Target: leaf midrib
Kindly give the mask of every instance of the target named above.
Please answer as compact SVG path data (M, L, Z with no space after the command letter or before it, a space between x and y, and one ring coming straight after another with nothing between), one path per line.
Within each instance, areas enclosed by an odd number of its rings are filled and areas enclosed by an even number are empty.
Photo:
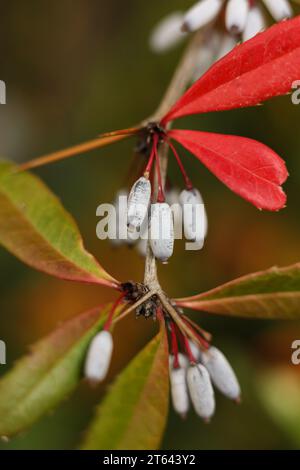
M201 142L201 147L205 150L209 152L210 152L217 157L217 158L221 156L225 161L228 161L234 166L241 169L252 176L253 176L264 183L266 183L272 186L277 189L282 187L281 186L281 185L264 178L261 176L256 174L254 171L250 170L246 167L235 160L229 156L225 156L222 152L221 149L218 153L217 151L212 149L206 145L202 143ZM201 159L200 157L195 157L202 163L206 166L207 166ZM214 172L209 168L208 167L209 171Z
M205 299L189 301L177 301L177 304L188 308L200 310L203 308L205 312L205 307L221 305L225 302L231 303L242 301L251 301L262 302L266 300L271 299L275 300L279 298L287 299L294 296L300 298L300 291L294 291L286 292L278 292L263 294L252 294L236 296L218 298L216 299ZM279 319L281 317L276 317ZM281 318L286 318L285 316Z
M70 258L56 247L52 245L45 235L41 233L38 228L30 218L26 218L24 214L19 207L11 197L0 188L0 192L2 196L8 203L8 204L12 205L15 211L20 217L26 223L28 227L33 229L35 233L41 240L44 245L50 247L53 252L58 254L61 258L66 260L78 269L78 271L84 274L88 274L92 280L94 279L100 282L102 278L98 278L96 274L91 273L87 270L85 270L79 265L71 258ZM80 247L84 250L84 254L92 261L93 259L96 262L95 267L100 270L99 275L100 276L101 269L97 262L92 255L85 251L81 238L77 239L79 243L79 249ZM103 269L103 275L105 278L108 281L106 273ZM71 227L76 230L76 227ZM73 222L71 217L71 223ZM66 215L70 217L67 213Z
M289 275L289 277L293 278L293 271L300 273L300 262L295 264L287 267L282 268L274 267L269 269L265 271L259 271L251 274L247 274L238 278L234 280L229 281L222 285L209 290L200 294L192 296L192 297L176 299L177 302L189 300L196 301L204 299L210 300L208 297L221 294L226 289L239 288L244 289L245 284L253 282L257 283L264 282L269 282L274 280L272 279L268 279L268 276L278 276L277 281L280 276L284 276ZM282 292L297 292L297 290L289 290L287 291L279 291ZM253 295L251 294L244 294L247 295Z

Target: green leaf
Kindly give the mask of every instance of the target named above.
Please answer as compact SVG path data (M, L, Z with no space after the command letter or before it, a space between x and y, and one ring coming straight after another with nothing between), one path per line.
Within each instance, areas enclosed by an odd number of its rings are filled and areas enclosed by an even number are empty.
M25 263L39 270L60 278L77 281L101 284L113 287L116 282L85 249L77 226L73 219L65 210L58 199L45 185L40 179L29 173L17 172L17 167L10 163L0 161L0 243L21 260Z
M108 310L108 306L86 312L67 322L49 336L34 345L30 353L16 363L13 369L0 380L0 436L12 436L29 427L45 413L55 407L76 387L82 376L82 368L87 348L92 338L102 326Z
M265 408L278 426L290 437L298 448L300 444L300 429L299 425L300 417L300 377L296 367L290 366L281 366L283 365L270 368L263 368L258 376L257 385L257 392Z
M87 433L82 448L86 449L141 450L157 449L160 444L166 422L168 410L169 385L168 370L168 350L166 333L163 329L132 361L116 380L109 392L97 411L95 419Z
M202 294L177 300L178 305L196 310L200 310L218 314L246 317L273 319L300 319L300 263L288 267L282 268L275 267L268 270L245 276L225 284L219 287Z

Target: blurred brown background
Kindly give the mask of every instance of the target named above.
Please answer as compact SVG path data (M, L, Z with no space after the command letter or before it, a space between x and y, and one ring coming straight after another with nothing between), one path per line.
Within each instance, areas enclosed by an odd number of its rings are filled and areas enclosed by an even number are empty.
M148 48L149 33L158 20L172 9L185 9L194 3L188 0L155 0L151 2L135 0L62 0L58 2L13 0L1 2L0 29L0 78L7 84L7 104L0 107L0 155L18 162L92 138L101 132L129 126L148 116L158 104L182 51L180 47L164 55L156 56ZM170 295L180 297L202 291L244 274L276 265L284 266L300 260L299 234L300 149L299 132L300 106L293 106L289 97L283 97L256 108L189 118L181 122L184 127L248 136L263 141L285 158L291 175L285 187L288 194L288 207L280 213L260 212L230 192L193 158L186 156L186 165L205 200L209 218L209 234L204 251L185 253L183 243L177 242L175 253L168 266L160 268L161 282ZM243 390L243 403L239 408L218 395L216 417L208 427L191 414L184 424L171 412L163 447L171 449L223 449L260 448L275 449L298 448L300 444L300 366L290 366L291 341L300 338L300 323L236 320L199 314L193 316L214 334L214 343L224 351L236 368ZM0 366L0 374L4 373L32 342L51 331L59 322L112 297L109 290L59 281L31 270L0 248L0 336L7 344L7 366ZM96 238L96 207L102 202L111 201L119 188L124 186L124 177L129 167L133 145L131 141L55 164L37 171L77 220L87 247L114 276L121 280L142 279L143 261L134 250L126 247L116 250L107 241L101 242ZM72 397L28 432L9 443L1 444L1 448L65 449L75 447L106 387L91 391L83 384ZM153 323L131 318L118 333L116 356L111 376L120 370L153 333ZM169 167L172 183L180 185L182 180L173 161Z

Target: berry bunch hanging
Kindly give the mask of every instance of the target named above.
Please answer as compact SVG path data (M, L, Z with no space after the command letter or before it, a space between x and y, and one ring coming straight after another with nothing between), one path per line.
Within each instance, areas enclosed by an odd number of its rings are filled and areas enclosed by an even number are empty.
M154 359L153 374L169 374L174 408L183 417L188 411L191 402L198 415L209 421L215 410L214 386L231 399L240 401L240 389L236 376L224 355L213 345L211 335L188 317L182 308L208 309L207 303L213 294L209 292L205 300L202 295L180 299L170 299L160 286L157 276L155 257L165 263L173 253L172 215L165 196L165 184L161 169L161 149L169 149L179 166L185 186L181 194L183 206L187 200L195 204L201 200L200 193L194 188L175 145L179 144L189 151L231 190L260 209L278 211L286 205L286 196L281 187L288 175L284 161L272 150L263 144L248 138L172 128L171 123L184 116L254 106L276 96L287 94L291 89L293 82L299 78L300 64L300 16L274 26L237 47L214 65L174 104L156 120L150 120L139 126L106 134L87 143L40 158L21 166L21 170L32 168L112 143L131 136L142 140L147 161L142 174L129 193L127 219L129 232L140 228L147 216L148 207L152 206L150 225L156 225L156 220L163 218L168 224L167 237L150 239L148 249L144 282L118 281L109 274L86 252L73 224L64 214L58 203L35 178L7 165L1 168L0 183L1 189L6 195L1 204L8 213L7 200L16 205L19 212L24 207L21 219L16 209L6 221L8 228L0 230L3 244L25 262L47 273L69 280L101 284L118 292L118 297L112 306L100 307L68 325L68 337L65 345L62 331L41 343L33 368L29 358L22 361L0 385L0 395L10 400L10 395L26 402L13 410L0 403L0 434L12 435L25 428L46 411L58 403L60 397L57 388L53 394L47 386L43 387L40 369L47 366L56 380L55 385L66 393L72 390L75 377L82 376L82 369L87 379L94 383L101 382L106 377L112 357L114 327L134 309L137 316L159 320L162 341L158 347L156 338L141 355L149 365L149 354L156 358L156 353L164 357L157 367ZM63 237L54 236L49 242L43 224L36 223L37 211L37 186L43 195L53 218L63 218L59 232ZM120 400L120 392L128 391L128 380L136 375L143 376L143 369L135 359L128 370L127 379L121 378L116 382L115 400L108 398L106 404L117 407ZM26 230L37 230L45 236L24 238L21 248L16 242L21 233L26 234ZM36 386L42 388L44 401L33 399ZM71 233L72 249L65 254L65 238ZM62 351L67 357L57 367L53 365ZM23 384L24 373L31 369L30 383ZM282 272L271 272L267 276L282 276L282 286L286 281ZM93 437L88 438L84 448L94 447ZM49 358L45 352L49 344L54 345ZM18 181L16 194L10 195L14 188L14 178ZM255 276L258 283L266 278L264 274ZM160 393L154 380L148 385ZM235 281L247 286L248 278ZM13 387L15 378L23 387ZM25 215L31 219L31 225L24 222ZM128 440L117 443L131 447ZM140 412L143 418L147 403L143 403L144 408ZM28 415L23 411L29 408L34 410ZM70 364L74 367L72 377L67 376L72 368ZM76 341L80 343L77 349L73 346ZM186 220L187 231L191 221ZM231 284L223 288L230 291ZM62 369L65 375L59 380ZM69 231L64 230L68 222ZM99 320L99 309L103 312Z
M151 50L157 53L164 53L184 40L189 33L199 30L203 30L204 40L197 57L193 79L196 79L207 70L212 63L225 55L241 41L247 41L268 27L268 17L277 22L293 17L292 1L288 0L200 0L185 12L177 11L171 13L161 20L152 31L149 42Z

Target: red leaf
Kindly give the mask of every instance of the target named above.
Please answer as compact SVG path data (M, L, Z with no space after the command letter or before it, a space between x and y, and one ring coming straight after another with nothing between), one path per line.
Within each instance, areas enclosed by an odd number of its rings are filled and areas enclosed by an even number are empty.
M285 206L286 200L286 196L280 186L287 178L288 174L284 162L276 153L266 146L254 140L241 137L186 130L171 130L168 135L176 140L192 153L219 179L233 191L259 208L270 210L278 210Z
M300 69L300 15L292 20L284 21L272 27L248 41L236 47L228 54L216 63L180 98L162 120L163 124L182 116L206 112L226 110L256 105L272 97L288 93L291 89L293 81L299 79Z

